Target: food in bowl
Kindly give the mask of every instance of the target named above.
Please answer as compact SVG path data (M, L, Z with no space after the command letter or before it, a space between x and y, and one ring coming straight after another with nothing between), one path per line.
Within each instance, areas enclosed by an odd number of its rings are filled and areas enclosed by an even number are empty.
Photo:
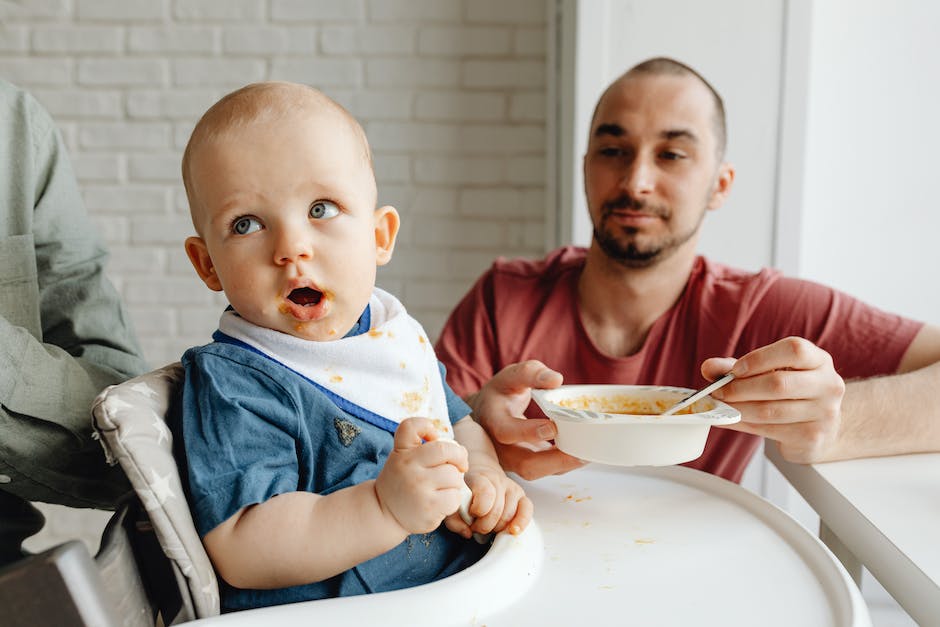
M694 391L686 388L658 386L618 385L567 385L551 390L533 390L533 398L545 414L555 423L557 430L555 444L562 451L583 460L624 466L677 464L693 460L702 454L711 426L731 424L740 421L740 413L731 406L707 396L674 415L662 417L661 413Z
M559 399L558 405L567 409L582 410L588 410L600 414L623 415L660 415L683 397L674 401L664 398L639 398L635 396L626 394L616 394L607 396L588 395ZM713 408L714 404L700 401L675 413L674 415L691 414Z

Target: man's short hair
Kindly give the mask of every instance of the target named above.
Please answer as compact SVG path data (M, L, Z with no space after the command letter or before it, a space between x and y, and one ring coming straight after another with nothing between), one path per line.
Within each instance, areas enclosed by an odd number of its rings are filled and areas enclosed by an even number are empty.
M708 90L712 96L714 108L713 127L716 139L717 152L719 160L723 159L727 140L726 115L723 100L717 91L701 74L691 67L677 60L667 57L654 57L646 60L630 68L623 76L625 77L638 74L692 76L699 80Z

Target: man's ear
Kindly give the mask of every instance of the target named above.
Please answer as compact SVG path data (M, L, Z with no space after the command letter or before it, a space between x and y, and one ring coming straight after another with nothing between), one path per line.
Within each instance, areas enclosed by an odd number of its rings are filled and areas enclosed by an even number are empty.
M716 209L722 206L731 190L735 176L735 170L733 165L727 162L723 162L719 167L714 188L711 193L707 207L710 210Z
M384 206L375 210L374 216L377 265L385 265L391 259L397 235L400 225L400 219L397 210L391 206Z
M187 255L200 278L212 291L222 291L222 284L217 274L203 238L192 236L186 239L184 244Z

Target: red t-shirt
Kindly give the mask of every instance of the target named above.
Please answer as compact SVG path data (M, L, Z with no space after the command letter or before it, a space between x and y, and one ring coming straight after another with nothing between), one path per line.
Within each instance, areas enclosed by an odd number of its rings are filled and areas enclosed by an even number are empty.
M562 373L566 384L603 383L667 385L695 388L705 385L699 365L708 357L737 357L788 336L803 336L831 354L838 374L847 379L893 373L922 324L871 307L848 295L816 283L786 277L771 268L752 274L697 257L681 298L655 322L638 353L622 358L606 356L595 346L583 326L577 304L577 283L584 265L586 249L566 246L539 260L497 260L452 312L435 347L439 358L447 367L447 382L460 395L472 394L505 365L533 358ZM717 427L711 430L703 455L686 465L738 482L759 441L759 437ZM533 403L528 415L541 415Z

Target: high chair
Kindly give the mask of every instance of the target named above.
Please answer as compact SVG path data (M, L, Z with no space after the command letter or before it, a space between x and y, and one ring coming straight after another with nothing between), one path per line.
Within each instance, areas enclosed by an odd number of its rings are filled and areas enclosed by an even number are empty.
M161 575L143 579L152 611L158 612L165 625L215 617L219 614L219 588L212 566L195 529L172 451L172 436L166 421L179 411L181 364L175 363L104 390L95 400L92 410L95 428L110 463L119 463L131 482L139 507L122 509L126 518L136 515L140 518L129 528L126 522L120 529L130 529L131 539L146 532L157 554L136 551L138 566L146 572L158 565ZM527 589L525 571L533 575L543 554L538 531L533 524L520 538L500 533L484 557L471 567L444 580L409 589L366 596L408 606L441 594L450 597L449 588L458 586L464 594L448 601L448 613L458 621L479 613L481 600L492 610L510 603ZM301 620L353 620L358 615L375 617L377 609L361 597L310 602L305 604ZM277 608L238 612L239 619L258 625L268 624L268 613ZM523 573L522 580L510 590L504 590L506 578L517 578L516 573ZM439 619L432 616L429 624L440 625Z

